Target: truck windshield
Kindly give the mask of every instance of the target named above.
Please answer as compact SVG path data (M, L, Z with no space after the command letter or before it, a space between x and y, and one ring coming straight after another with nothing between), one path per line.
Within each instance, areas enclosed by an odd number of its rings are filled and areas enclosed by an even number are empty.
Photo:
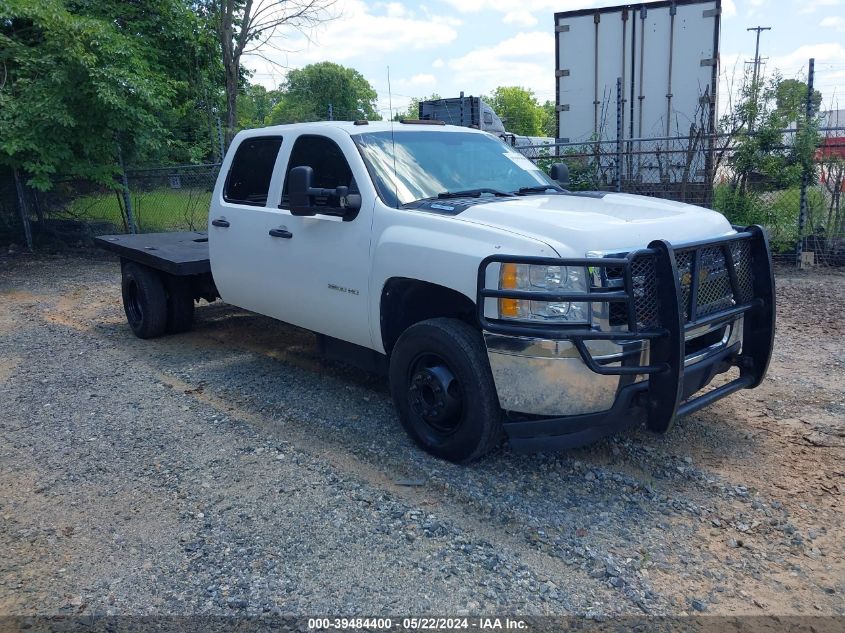
M389 206L398 207L424 199L449 196L455 192L474 192L477 196L490 191L513 193L547 187L560 190L559 186L527 158L498 139L489 135L469 132L421 131L396 130L393 134L388 131L357 134L353 136L373 177L380 196Z

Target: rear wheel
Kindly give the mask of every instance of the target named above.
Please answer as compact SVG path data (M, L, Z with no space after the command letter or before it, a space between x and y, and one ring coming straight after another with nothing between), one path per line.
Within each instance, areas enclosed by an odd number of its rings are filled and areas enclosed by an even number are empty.
M390 383L392 395L404 428L419 446L433 455L453 462L468 463L482 456L497 446L502 437L501 412L481 333L458 319L438 318L420 322L407 329L399 338L392 352L390 364Z
M143 339L152 338L162 335L165 331L167 323L167 300L164 286L157 272L145 266L128 261L122 268L122 295L124 308L130 327L135 335Z
M189 331L193 326L195 304L192 284L189 279L168 275L165 279L165 288L167 296L166 332L171 333L180 333Z

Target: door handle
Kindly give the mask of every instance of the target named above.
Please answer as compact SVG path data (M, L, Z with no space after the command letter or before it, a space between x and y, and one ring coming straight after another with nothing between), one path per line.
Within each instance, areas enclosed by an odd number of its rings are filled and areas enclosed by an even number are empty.
M216 227L227 228L231 225L230 224L227 220L221 218L212 220L211 224Z
M292 238L293 234L289 231L285 229L272 229L268 232L270 236L288 239Z

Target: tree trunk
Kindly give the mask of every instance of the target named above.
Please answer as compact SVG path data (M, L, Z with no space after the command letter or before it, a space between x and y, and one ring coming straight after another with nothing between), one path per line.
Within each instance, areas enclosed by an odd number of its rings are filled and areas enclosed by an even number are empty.
M236 132L237 118L237 99L239 86L238 83L238 70L239 60L233 59L230 64L227 64L225 75L226 83L226 121L225 144L227 150Z

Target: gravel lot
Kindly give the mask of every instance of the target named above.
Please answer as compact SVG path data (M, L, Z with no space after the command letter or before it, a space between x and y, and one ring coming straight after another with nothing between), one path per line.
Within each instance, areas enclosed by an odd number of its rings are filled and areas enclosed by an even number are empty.
M0 258L0 614L449 614L505 613L512 614L845 614L845 532L842 508L845 477L845 276L840 272L780 274L778 339L769 379L758 390L742 392L680 422L666 437L634 430L582 450L543 455L516 455L507 448L468 468L440 462L416 450L397 424L384 380L318 359L310 334L220 303L199 307L195 331L147 342L132 337L121 310L116 261L82 256Z

